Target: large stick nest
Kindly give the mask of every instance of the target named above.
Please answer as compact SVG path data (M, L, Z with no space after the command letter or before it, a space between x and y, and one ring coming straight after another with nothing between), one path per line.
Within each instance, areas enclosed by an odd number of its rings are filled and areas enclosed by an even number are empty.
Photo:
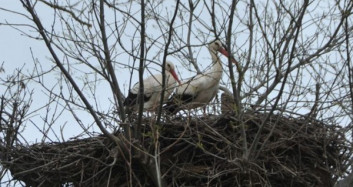
M237 118L231 115L213 116L194 118L180 117L165 121L159 126L152 125L154 120L146 119L142 130L143 137L139 145L154 156L156 152L160 153L160 165L162 177L169 186L302 186L332 186L347 169L347 160L349 159L347 143L341 128L335 125L299 118L295 118L273 115L265 124L260 136L259 143L254 153L247 157L245 147L250 147L261 125L267 114L257 113L249 113ZM126 185L130 180L130 185L154 186L149 174L133 156L129 158L121 154L112 140L104 136L85 138L61 143L36 144L31 146L19 146L8 149L3 155L2 162L3 166L9 168L14 178L23 181L28 185L37 186L59 186L63 184L79 186L106 186L109 181L109 186ZM129 150L136 141L131 144L125 144ZM120 136L121 131L114 134ZM273 128L273 134L269 135ZM159 137L156 142L155 136ZM155 149L159 144L159 149ZM246 136L246 140L242 137Z

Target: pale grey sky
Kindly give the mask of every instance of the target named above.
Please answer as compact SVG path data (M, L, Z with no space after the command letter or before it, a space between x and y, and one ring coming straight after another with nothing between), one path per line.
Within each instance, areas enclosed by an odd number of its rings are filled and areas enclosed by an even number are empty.
M4 63L5 73L0 71L0 78L4 79L17 68L23 67L24 73L30 74L33 69L33 61L31 51L33 52L33 57L40 62L44 69L49 69L54 66L47 48L42 41L33 39L26 36L18 30L6 25L0 25L0 63ZM306 15L304 21L305 25L300 42L307 42L305 38L313 34L316 28L322 26L322 37L316 41L313 46L309 46L305 50L309 53L317 47L325 43L324 32L330 34L337 23L335 19L329 20L312 20L313 17L329 12L332 1L322 1L323 3L317 5L313 4L312 8L317 8L312 14ZM244 63L246 59L248 51L248 31L246 27L248 14L242 1L241 0L236 13L236 19L233 26L235 35L232 39L236 44L233 52L236 57ZM319 78L323 80L330 79L335 72L332 70L342 64L324 64L325 60L333 60L341 58L338 54L326 56L317 60L312 68L301 70L299 78L302 78L300 88L304 88L307 86L313 86L315 82L315 78ZM251 57L254 63L250 65L250 69L245 78L247 79L245 87L249 85L254 85L263 79L263 74L258 70L265 61L264 44L262 40L262 36L259 31L254 37L255 45L253 49L255 51ZM23 24L27 24L34 25L31 21L20 15L4 11L4 9L13 10L28 15L26 11L19 1L9 0L0 0L0 23ZM65 113L62 117L56 120L54 125L49 132L49 137L54 141L58 141L56 135L61 136L60 131L64 124L63 135L66 140L82 132L82 128L73 120L71 114ZM49 128L43 121L47 110L43 109L39 112L36 112L29 116L31 120L26 122L26 126L25 130L22 134L29 143L40 142L43 136L41 132L33 126L32 122L38 125L41 130ZM211 24L207 17L199 16L199 18L194 20L192 43L199 44L201 39L197 39L194 35L198 35L202 31L207 41L214 40L212 33L206 34ZM98 101L97 110L106 111L111 107L112 96L111 91L107 85L103 83L98 85L97 92L95 96ZM48 92L39 85L33 82L25 86L29 89L34 91L33 102L31 108L32 112L49 102L47 96ZM187 60L181 58L175 55L167 58L177 66L179 76L182 80L195 75L192 67ZM194 53L201 70L204 70L211 62L206 46L193 46ZM36 10L43 23L50 26L53 22L53 11L39 2ZM127 95L130 73L125 69L117 69L120 87L125 95ZM100 132L98 128L90 125L93 121L89 114L77 111L84 125L90 127L90 131ZM45 84L48 88L57 87L58 78L60 77L58 73L53 73L44 77ZM156 37L160 36L160 31L156 28L156 24L151 21L147 26L149 30L149 36ZM180 40L186 40L185 30L187 23L182 23L178 17L178 21L179 27L175 29L180 33ZM126 46L130 47L131 36L137 30L133 27L133 29L125 31L124 36L126 40ZM39 36L34 29L24 25L23 26L17 25L16 29L22 29L33 36ZM131 64L132 60L127 55L121 54L117 60L117 64L120 63ZM340 98L341 89L337 83L335 93L330 95L329 101L334 101ZM298 89L298 98L302 99L313 100L312 93L299 93L302 90ZM160 55L155 50L151 50L148 57L158 62L161 60ZM327 116L334 112L339 113L341 109L338 103L336 108L327 111ZM110 11L106 18L110 24L114 22L114 15ZM250 102L256 99L256 96L265 90L265 87L252 97L248 97L246 102ZM223 74L223 83L229 84L228 71ZM203 10L206 15L206 7L201 7L204 9L196 9L195 15L201 15ZM82 67L82 72L77 71L75 78L79 79L86 69ZM163 13L172 11L173 7L166 6L161 12ZM156 66L148 68L153 73L158 71L160 67ZM219 17L226 17L225 12L230 8L225 6L224 12L220 12ZM135 71L132 83L133 84L138 80L136 71ZM284 28L289 22L288 16L283 21ZM86 89L85 92L90 98L94 105L92 96ZM344 124L350 121L348 117L343 116ZM53 112L55 105L50 105L50 112ZM139 17L138 10L135 6L136 17ZM147 69L144 76L147 77L150 73ZM275 97L277 94L270 94L270 99ZM223 58L224 65L227 65L227 60ZM302 113L306 113L308 108L304 108ZM333 10L332 13L338 14L338 10ZM255 28L258 32L260 29L257 24ZM309 71L321 68L318 72ZM121 53L122 49L117 49L117 53ZM2 92L3 87L0 86L0 96ZM269 29L268 33L275 32ZM94 58L91 63L96 63ZM333 82L328 82L327 87ZM164 45L161 41L158 45ZM339 108L338 112L333 110ZM224 32L221 37L224 39ZM122 20L117 20L120 24ZM283 96L283 100L287 99ZM47 142L51 140L46 139Z

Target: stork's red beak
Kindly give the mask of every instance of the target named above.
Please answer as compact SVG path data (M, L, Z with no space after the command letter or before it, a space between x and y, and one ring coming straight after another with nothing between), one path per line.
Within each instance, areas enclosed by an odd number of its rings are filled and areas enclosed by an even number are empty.
M228 51L223 48L220 48L219 51L221 53L225 56L227 57L231 56L231 59L234 64L237 64L237 62L234 58L234 57L229 54Z
M170 70L170 72L174 78L178 83L180 86L181 84L181 83L177 75L174 70Z
M228 50L227 52L224 48L221 47L219 50L219 52L226 56L226 57L230 57L229 56Z

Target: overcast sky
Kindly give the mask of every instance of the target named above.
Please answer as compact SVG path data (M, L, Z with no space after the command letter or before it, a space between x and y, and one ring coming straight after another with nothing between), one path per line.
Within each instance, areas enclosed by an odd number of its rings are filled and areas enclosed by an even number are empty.
M15 28L5 25L0 25L0 34L1 32L0 41L0 60L4 65L5 73L0 73L1 78L5 78L17 69L22 68L25 74L30 74L33 69L34 60L40 61L44 70L54 66L53 62L50 60L51 56L43 41L37 40L30 38L16 29L22 29L27 33L33 33L33 35L38 36L38 34L31 28L27 26L19 26ZM41 141L43 136L41 132L32 124L36 123L43 131L47 127L43 121L46 112L42 110L40 113L34 113L30 116L31 120L26 123L26 129L22 134L29 144L36 142ZM53 132L49 132L52 141L58 141L53 133L60 135L60 129L65 123L64 133L64 137L67 138L77 135L83 131L73 121L71 115L67 115L66 119L61 118L57 121L57 125L53 126ZM31 109L36 110L49 102L43 89L40 85L32 83L27 86L29 90L33 90L34 94ZM25 24L33 25L33 23L29 20L20 15L11 13L6 11L0 10L0 23ZM2 9L13 10L27 14L28 14L22 5L18 1L8 0L0 0L0 6ZM51 10L47 8L40 9L40 5L38 11L41 16L46 15L49 19L42 19L43 22L50 22L51 18L53 14ZM54 85L58 83L57 77L53 76L46 76L44 81L48 85ZM90 116L86 119L90 121ZM85 119L82 120L86 122ZM46 141L51 141L47 139Z
M4 10L13 10L28 15L26 11L19 1L13 0L0 0L0 63L4 63L4 68L5 72L0 72L0 78L4 79L17 69L22 67L25 74L32 74L34 61L40 62L44 69L49 69L55 65L51 60L51 56L43 41L30 38L22 33L21 30L34 36L38 36L35 30L25 25L26 24L33 25L32 21L20 15L6 11ZM235 56L244 61L246 60L248 41L248 34L245 27L247 16L246 9L241 6L241 1L236 13L238 20L234 22L234 29L236 34L233 39L237 45L233 52ZM318 60L313 66L318 67L322 65L322 74L314 72L309 72L310 68L302 70L301 81L299 87L301 88L315 85L314 75L328 81L335 73L335 68L341 68L340 64L325 64L328 59L334 61L342 57L336 54ZM56 120L49 117L50 120L55 120L55 124L48 133L50 139L45 139L46 142L62 140L60 131L64 125L63 134L66 140L81 133L83 130L73 119L71 113L66 113L62 117ZM25 130L22 134L22 138L27 140L29 144L42 141L43 137L41 130L49 129L47 125L44 121L46 112L45 108L30 115L26 124ZM330 10L330 3L335 1L322 1L323 3L309 7L317 9L310 14L305 16L305 31L301 37L304 38L314 33L318 26L328 24L327 28L321 32L331 34L333 28L337 25L337 20L331 19L332 23L326 21L317 24L312 18ZM96 95L94 97L98 100L97 109L106 112L112 108L113 97L108 86L103 83L98 86ZM49 102L47 97L48 92L39 85L32 82L26 86L28 90L33 90L34 94L31 108L32 112ZM180 79L184 80L191 76L195 75L195 71L187 60L175 57L181 54L180 52L172 56L168 57L177 67ZM250 65L250 69L248 73L253 73L251 79L249 77L244 87L252 84L257 81L261 80L261 75L258 79L254 77L262 74L257 72L261 64L267 56L262 53L255 53L251 56L256 63ZM201 70L204 70L211 62L206 45L193 47L194 53ZM39 3L36 10L44 25L51 25L53 22L53 10ZM200 18L193 29L195 36L199 32L208 32L206 26L212 25L207 18L200 16L207 9L203 7L195 12ZM130 73L125 69L122 70L117 68L116 70L119 80L120 87L125 96L127 95ZM93 123L91 116L86 113L79 113L83 124L89 127L90 131L100 132L98 128ZM58 73L54 73L45 76L45 85L49 88L53 87L57 90L57 82L60 77ZM253 50L258 52L262 52L262 48L265 46L261 38L262 36L259 31L255 37L256 44ZM325 43L325 38L321 38L314 42L316 44L304 49L297 49L309 52L314 51L316 47ZM116 60L117 67L123 63L131 65L132 60L121 54ZM149 35L157 38L160 34L157 29L153 30L155 26L152 21L147 26L150 30ZM145 72L145 77L152 73L154 73L161 68L151 62L151 66ZM341 88L336 88L337 94L331 94L327 103L340 99ZM303 99L314 100L308 93L299 93L298 99ZM161 62L158 53L152 50L148 53L155 58L155 62ZM111 23L115 21L112 12L105 17ZM229 85L229 79L226 71L222 83ZM334 111L339 107L328 110L327 115L335 112L340 113L341 107L338 111ZM348 124L350 120L347 115L340 119L344 119L343 124ZM123 34L128 35L136 32L136 29L128 30ZM136 71L133 76L132 86L138 79ZM204 34L208 41L215 38L210 34ZM6 24L7 22L13 24L25 24L23 25L16 25L16 29ZM173 10L173 6L165 6L166 12ZM186 38L184 31L178 31L184 35L179 36L181 40ZM139 16L138 11L140 7L131 7L136 9L136 20ZM192 42L200 45L200 41L195 37ZM249 102L256 97L249 96L245 102ZM180 27L184 29L186 23L178 23ZM85 92L90 98L93 102L93 97L89 92ZM287 23L288 17L283 19L284 27ZM121 52L121 49L116 49L114 56ZM51 112L53 112L55 105L50 105ZM125 44L129 47L131 41L127 40ZM2 88L0 84L0 95L4 94ZM270 99L274 98L276 94L272 94ZM229 7L224 7L226 13ZM224 58L222 63L227 64ZM81 73L87 70L83 68ZM301 113L307 113L306 109ZM118 20L119 24L124 21ZM222 11L220 17L224 16ZM330 17L326 19L330 22ZM338 83L335 87L339 87ZM257 94L264 90L260 90ZM336 10L336 15L339 15ZM217 20L221 22L224 20Z
M35 37L39 35L33 28L27 26L33 24L31 20L27 19L24 16L4 10L13 10L28 15L25 9L19 1L7 0L0 0L0 23L5 23L0 26L0 55L0 61L4 63L5 73L0 74L0 78L4 78L21 67L24 74L29 74L33 71L34 61L39 61L44 69L49 69L55 65L51 60L51 56L43 41L34 39L27 36L28 33ZM81 134L83 129L72 119L72 114L66 114L67 117L59 118L49 133L49 138L44 141L56 141L61 140L60 136L60 131L64 125L63 134L65 139ZM22 134L29 144L42 141L42 133L33 125L35 124L44 130L49 127L43 121L46 114L46 109L39 112L33 113L30 117L31 121L27 121L25 130ZM26 86L30 90L34 90L33 101L30 111L34 111L49 102L47 98L47 92L39 85L32 82ZM109 89L106 85L97 91L96 98L102 110L106 110L111 107L112 96ZM44 25L52 25L54 14L53 10L39 2L35 8ZM119 79L119 83L124 95L127 95L130 75L129 71L122 71L116 69L117 74ZM89 125L94 122L90 115L86 113L81 118L83 124L91 127L91 131L100 132L98 128L94 125ZM50 74L50 76L45 76L44 82L49 88L56 85L58 81L58 74ZM174 61L179 73L180 79L184 79L191 76L196 72L187 73L181 66ZM145 77L160 70L160 67L150 64L144 75ZM206 63L199 65L202 69L209 65L208 59L210 59L209 54L206 53L202 58L207 59ZM132 81L132 85L138 80L137 73L134 73ZM6 23L17 24L15 28L5 24ZM114 20L111 15L107 14L106 19ZM127 63L124 59L119 58L120 62ZM168 60L175 60L170 56ZM207 51L207 48L203 48L202 51ZM131 32L135 32L133 29Z
M44 69L48 69L54 66L51 60L51 56L43 41L33 39L26 36L17 29L19 29L34 36L39 36L31 27L16 25L16 29L5 25L0 25L0 62L4 62L5 73L0 73L1 78L5 78L9 74L17 68L23 67L24 72L30 74L33 69L33 59L40 62ZM234 50L235 56L245 61L245 56L247 52L247 45L248 39L246 29L243 24L246 24L246 7L241 1L237 7L236 15L238 20L234 21L234 28L236 35L231 39L236 40L237 45ZM189 77L195 75L195 71L187 60L182 61L174 56L168 57L177 67L180 78L184 80ZM312 17L319 15L330 10L330 8L326 9L328 4L323 4L314 5L309 8L317 8L317 13L313 12L304 18L306 32L301 37L311 36L310 27L317 28L317 24L312 24ZM0 10L0 23L25 24L34 25L31 21L20 15ZM105 111L111 106L112 97L109 89L101 84L102 88L98 88L99 92L95 96L101 105L96 107ZM193 47L195 57L202 71L210 64L210 55L208 54L206 46ZM53 22L54 13L51 9L39 2L37 3L36 10L44 25L50 26ZM45 91L38 85L32 83L26 87L34 90L35 94L33 99L32 110L40 107L48 101L42 99L46 97ZM62 125L66 124L64 136L69 137L82 130L76 123L66 119L60 118L53 130L57 131ZM116 70L119 80L120 87L123 93L127 95L130 74L126 69L118 68ZM13 10L28 15L26 11L19 1L7 0L0 0L0 6L2 9ZM207 28L211 24L205 21L209 18L201 16L199 21L193 28L196 36L198 31L208 33ZM39 130L29 130L32 125L27 123L26 137L31 142L35 141L41 138ZM45 83L49 88L55 85L59 77L58 74L50 74L50 76L45 76ZM150 21L146 27L150 29L148 34L155 37L159 35L158 30L154 22ZM131 65L131 58L126 58L123 53L116 59L118 63ZM263 53L253 53L253 60L259 62L259 65L265 57ZM31 119L35 123L43 123L43 115L32 114ZM304 72L302 76L307 78L301 81L315 81L311 76L310 72ZM165 6L162 11L166 11L170 18L174 6ZM112 17L115 15L111 12L105 16L109 23L113 23L116 20ZM149 75L149 69L153 73L160 69L158 66L150 67L145 72L145 77ZM206 9L204 6L195 10L195 15L201 15ZM89 124L94 120L89 116L82 118L85 124ZM125 30L124 36L133 34L137 29ZM153 50L148 53L156 56L156 62L160 62L161 59ZM225 75L222 83L229 84L229 80L228 75ZM137 73L134 73L132 83L133 84L138 80ZM208 41L215 38L211 33L209 35L205 34ZM327 29L329 34L330 27L334 28L336 22L332 22ZM261 51L263 46L256 45L255 50ZM255 40L261 41L261 35L255 35ZM138 7L133 10L138 20ZM192 37L193 43L200 42L196 37ZM283 19L284 25L287 25L288 18ZM186 38L185 32L182 32L181 39ZM255 64L252 70L256 73L257 68ZM317 45L324 43L323 40L317 42ZM222 11L217 18L224 16ZM181 23L178 17L180 27L186 23ZM121 49L116 49L115 53L121 52ZM122 20L117 20L117 24L121 24ZM224 6L225 13L229 7ZM248 83L257 81L249 79ZM130 41L125 43L129 48ZM93 130L99 131L94 125ZM93 58L92 63L97 63ZM335 58L334 55L327 58ZM226 64L225 58L222 63ZM316 46L309 46L314 49ZM34 53L32 58L31 50ZM258 76L256 74L251 77ZM76 127L79 131L75 131ZM244 23L239 22L244 20ZM180 53L175 54L180 56ZM324 67L328 69L331 67ZM221 22L222 20L216 20Z

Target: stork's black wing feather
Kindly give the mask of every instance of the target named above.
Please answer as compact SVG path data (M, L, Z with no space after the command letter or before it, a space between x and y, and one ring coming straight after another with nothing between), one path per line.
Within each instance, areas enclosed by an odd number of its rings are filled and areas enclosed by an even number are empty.
M165 111L169 114L173 114L177 113L180 109L180 105L181 106L193 101L196 96L191 94L185 94L185 93L181 95L177 94L175 94L167 101L165 106L163 107Z
M131 107L137 104L138 94L135 94L131 92L129 92L129 93L125 100L123 104L125 106L129 106ZM144 98L144 102L150 101L148 100L152 97L151 96L147 96L145 93Z

